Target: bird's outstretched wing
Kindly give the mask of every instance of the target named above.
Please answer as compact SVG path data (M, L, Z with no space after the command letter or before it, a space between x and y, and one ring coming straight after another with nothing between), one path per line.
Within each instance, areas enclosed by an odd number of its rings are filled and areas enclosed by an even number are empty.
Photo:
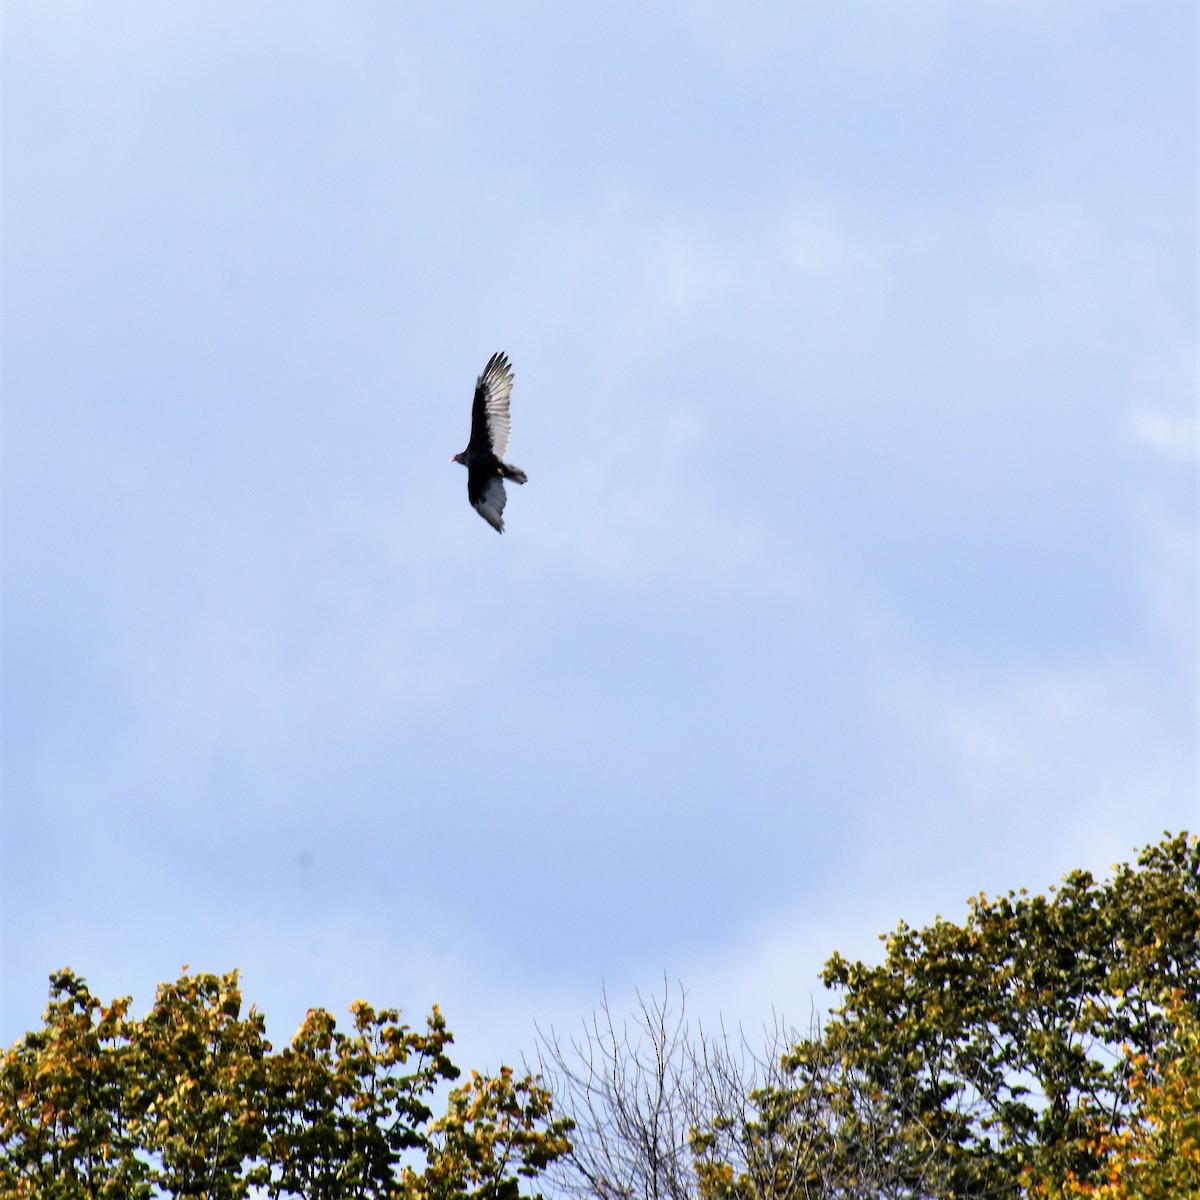
M468 480L469 500L482 517L499 532L503 532L503 513L507 498L503 480L499 474L475 474L473 471Z
M507 452L510 435L509 401L512 389L514 376L506 354L497 352L490 358L483 373L478 377L472 412L470 447L473 454L489 452L501 460Z

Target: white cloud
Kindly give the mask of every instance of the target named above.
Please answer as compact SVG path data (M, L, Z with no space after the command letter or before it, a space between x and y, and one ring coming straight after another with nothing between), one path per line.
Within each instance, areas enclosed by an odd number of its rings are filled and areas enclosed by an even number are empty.
M1116 667L1033 672L1005 681L994 674L954 683L920 684L912 673L890 691L897 723L909 725L908 760L893 763L894 784L828 893L808 911L777 914L748 930L741 942L677 967L693 1012L709 1027L720 1017L754 1035L778 1015L802 1031L839 999L819 982L820 968L834 951L854 960L879 961L883 953L879 938L902 920L918 927L940 915L957 922L966 917L966 898L982 890L994 894L1022 887L1044 892L1072 869L1088 869L1100 877L1162 834L1200 825L1200 778L1195 744L1188 731L1186 678L1173 691L1184 700L1179 710L1163 711L1163 693L1131 670Z
M1138 512L1138 526L1141 533L1139 571L1141 589L1151 618L1175 653L1178 663L1195 665L1197 661L1197 645L1200 638L1200 548L1200 538L1194 516L1174 512L1160 500L1147 498Z
M1187 463L1195 462L1197 458L1198 432L1196 412L1173 414L1147 409L1138 409L1128 416L1128 428L1133 437L1142 445L1173 461Z
M1173 682L1156 688L1139 671L1119 665L1026 672L1008 681L979 679L971 687L947 683L925 690L908 681L898 701L918 732L923 727L934 751L940 745L951 778L928 832L949 851L968 829L987 838L986 848L976 852L991 861L990 876L1005 858L1023 862L1023 872L1040 863L1099 868L1158 836L1164 828L1178 829L1196 820L1197 751L1187 736L1187 664Z
M1197 463L1200 458L1200 430L1197 418L1197 361L1195 340L1189 336L1154 358L1143 368L1135 402L1123 421L1122 433L1137 445L1139 465L1144 468L1134 521L1139 537L1136 570L1149 615L1182 662L1195 664L1200 626L1200 531L1197 527Z
M1200 383L1200 349L1193 330L1167 344L1142 364L1124 420L1121 432L1138 446L1168 463L1194 466L1200 456L1200 401L1197 396Z
M845 281L879 265L880 255L860 238L851 233L843 222L831 211L813 206L798 206L780 219L775 233L783 262L798 275L817 281Z
M836 1001L836 995L825 988L819 977L822 967L835 951L854 959L875 960L879 954L878 935L894 927L900 915L897 897L878 894L868 897L862 891L840 898L835 915L829 911L772 918L723 955L685 965L680 978L688 993L689 1008L706 1028L714 1028L723 1020L727 1027L740 1025L753 1047L760 1031L779 1021L780 1025L802 1033L808 1030L813 1016L822 1017Z
M495 950L517 964L500 983L444 914L449 952L426 937L415 895L360 922L333 898L230 933L230 915L271 901L260 867L342 821L383 854L444 831L446 859L468 873L495 865L497 841L466 837L495 807L489 787L447 812L420 801L448 797L469 747L471 673L480 662L502 680L513 652L533 665L496 759L541 763L556 719L589 735L562 739L583 772L638 721L667 734L660 798L683 812L711 774L671 720L699 681L733 715L724 680L762 707L729 742L729 790L751 808L768 791L773 851L809 858L764 898L735 897L723 932L685 931L713 953L664 964L691 989L698 1012L754 1023L775 1007L802 1024L828 953L871 954L877 933L986 886L1045 885L1069 867L1114 860L1186 815L1195 731L1182 725L1195 650L1195 529L1165 497L1146 498L1141 560L1120 562L1098 526L1142 510L1111 493L1106 453L1119 426L1152 471L1193 459L1194 354L1130 389L1130 362L1184 310L1161 265L1181 258L1168 225L1127 236L1122 180L1162 169L1151 137L1118 178L1065 186L1045 162L1102 132L1105 106L1141 97L1104 72L1061 96L1082 121L1036 156L1005 120L949 146L998 95L1021 95L1029 71L1007 51L1023 38L1054 88L1079 57L1025 36L1032 21L1074 28L1039 5L962 6L805 8L687 4L677 14L702 51L657 57L620 108L628 33L602 54L568 15L547 35L526 5L495 44L461 6L398 18L338 6L47 2L14 8L4 29L29 155L57 154L88 186L64 189L50 172L30 191L26 290L63 277L133 319L89 342L86 313L47 304L43 340L24 343L36 408L69 429L80 388L54 370L76 356L104 386L97 421L131 447L161 400L144 364L157 292L121 257L98 254L109 227L84 200L110 191L132 225L158 219L161 177L190 162L197 111L215 148L239 147L274 183L236 190L197 173L193 204L162 228L211 238L179 237L182 289L218 264L235 280L245 247L290 224L285 197L317 207L294 251L327 256L329 276L261 278L261 303L237 308L248 337L223 372L260 380L261 428L230 422L220 371L194 381L194 348L224 344L211 316L165 352L214 434L155 464L128 462L96 479L105 439L80 437L79 467L28 481L29 543L45 556L43 605L23 572L24 624L96 661L81 682L36 660L13 683L46 751L19 756L35 786L15 828L36 849L39 814L60 814L75 851L24 865L65 911L12 926L28 963L62 944L113 966L113 991L171 975L185 957L218 970L236 960L274 1020L292 1003L371 1001L444 1002L452 1027L504 1048L536 1017L578 1019L598 1001L601 964L619 995L661 948L647 932L621 927L605 961L568 938L531 946L524 917ZM397 367L420 359L428 382L483 338L518 358L514 459L531 472L502 540L470 513L440 437L442 395ZM1122 661L1100 622L1073 639L1032 604L996 631L974 605L991 588L1020 590L1053 560L1069 585L1099 553L1108 607L1119 610L1134 572L1173 647L1152 636ZM590 826L555 790L556 758L505 825L554 809L547 862L576 839L601 856L604 887L628 890L629 854L588 843ZM686 922L713 888L679 847L662 856L663 885ZM328 162L291 104L302 100L363 136L357 153ZM213 899L202 911L165 910L153 881L182 871ZM734 890L759 867L751 836L732 852L716 831L711 850ZM307 357L323 366L307 407L265 361ZM118 937L99 938L83 894L117 889ZM664 594L674 658L631 625ZM585 880L571 909L599 929L611 895ZM579 669L634 649L638 668L599 685ZM577 619L604 610L616 579L633 600L603 631ZM348 855L332 890L363 896L361 861ZM477 363L444 402L459 432ZM113 138L79 137L61 111L110 123ZM507 47L519 41L537 85L522 93ZM938 582L972 568L980 586L947 597ZM230 103L230 78L263 118L247 124ZM364 327L353 341L324 339L328 320ZM276 342L260 330L295 305ZM978 634L991 656L962 663ZM364 379L388 380L371 408ZM1053 524L1060 497L1079 519ZM439 898L440 878L408 885ZM223 962L199 962L196 936ZM1019 8L1007 40L989 37ZM880 715L878 680L894 679ZM381 418L399 396L404 420Z
M885 93L923 78L945 42L951 6L931 4L916 6L845 4L836 7L780 5L760 0L733 8L719 2L690 0L676 6L675 14L680 26L717 68L752 86L800 88L817 94L846 87L849 79L858 95Z
M117 6L88 0L46 0L40 3L14 6L5 15L6 53L16 61L35 63L61 99L84 110L123 116L128 108L151 98L163 82L182 68L214 54L257 52L281 46L324 54L333 46L349 44L354 26L341 6L311 3L280 6L252 6L221 0L199 3L160 4L152 0L126 0Z

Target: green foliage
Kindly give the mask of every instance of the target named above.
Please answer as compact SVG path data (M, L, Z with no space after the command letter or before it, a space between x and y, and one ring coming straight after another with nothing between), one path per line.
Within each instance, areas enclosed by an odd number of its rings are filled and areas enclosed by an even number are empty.
M0 1196L51 1200L148 1198L160 1195L225 1200L298 1195L317 1200L362 1198L510 1200L566 1149L569 1123L554 1118L548 1092L532 1077L515 1078L507 1067L495 1079L472 1074L466 1086L450 1090L445 1114L435 1120L430 1105L439 1089L460 1074L445 1052L452 1039L436 1007L421 1032L400 1023L398 1012L353 1004L354 1032L341 1032L325 1010L312 1009L287 1048L274 1054L260 1013L242 1014L237 975L186 975L159 988L155 1004L143 1021L128 1020L128 997L104 1007L72 971L54 974L44 1026L8 1050L0 1067Z
M1144 850L1136 867L1120 865L1106 883L1076 871L1047 897L1014 893L995 899L976 897L962 926L939 919L923 930L901 925L886 941L886 960L876 967L831 957L822 977L844 997L821 1034L798 1043L785 1060L786 1080L754 1096L756 1115L740 1132L742 1160L775 1163L775 1176L724 1171L721 1160L701 1157L702 1190L710 1196L900 1196L1017 1197L1030 1178L1052 1188L1072 1179L1085 1186L1104 1181L1114 1139L1138 1121L1137 1063L1157 1061L1172 1044L1176 1025L1164 1010L1164 998L1173 991L1188 1020L1195 1019L1200 999L1200 845L1182 834ZM699 1130L699 1148L721 1139ZM778 1177L786 1186L757 1182Z
M552 1122L551 1093L528 1077L514 1078L511 1068L502 1067L499 1076L487 1077L472 1072L466 1085L451 1091L446 1114L433 1124L433 1134L426 1149L428 1163L422 1177L409 1170L405 1178L413 1196L441 1200L464 1195L478 1196L482 1200L514 1200L519 1194L519 1178L532 1179L571 1148L567 1137L570 1121Z

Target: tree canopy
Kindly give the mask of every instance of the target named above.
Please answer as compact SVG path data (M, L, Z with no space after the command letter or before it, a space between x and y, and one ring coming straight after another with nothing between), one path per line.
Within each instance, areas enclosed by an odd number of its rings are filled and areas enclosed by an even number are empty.
M743 1041L691 1032L667 998L643 1002L630 1027L604 1009L572 1043L544 1036L541 1054L560 1110L577 1121L570 1152L552 1170L567 1191L603 1199L631 1194L673 1200L919 1200L933 1197L1058 1200L1200 1196L1200 1060L1200 843L1171 835L1101 881L1078 870L1045 895L976 896L960 924L940 918L920 930L902 924L886 938L883 960L874 965L832 956L822 976L838 998L827 1020L804 1037L776 1029L761 1052L750 1053Z
M159 988L152 1010L141 1020L130 1019L128 996L103 1005L73 971L53 974L44 1025L7 1051L0 1071L0 1195L48 1200L136 1200L161 1195L226 1200L250 1197L441 1199L514 1200L567 1147L568 1122L553 1117L549 1092L533 1078L505 1068L492 1077L471 1072L465 1083L449 1088L443 1114L435 1118L431 1104L461 1074L445 1053L452 1038L436 1006L420 1031L401 1023L398 1011L354 1003L352 1032L341 1031L327 1010L311 1009L289 1045L277 1053L266 1039L264 1018L252 1008L244 1017L237 975L188 974Z
M1173 1200L1200 1195L1200 1021L1180 992L1174 992L1166 1010L1172 1033L1157 1060L1127 1051L1131 1069L1130 1086L1136 1107L1129 1124L1109 1129L1098 1138L1096 1148L1105 1164L1099 1180L1083 1181L1070 1172L1063 1181L1036 1181L1032 1189L1038 1200Z
M8 1050L0 1067L0 1195L33 1198L266 1197L513 1200L534 1187L603 1200L1158 1200L1200 1195L1200 842L1169 835L1102 880L1076 870L1048 893L974 897L963 920L893 930L878 964L829 958L822 977L838 998L827 1020L804 1037L777 1027L762 1053L751 1053L744 1039L693 1033L668 994L644 1002L631 1027L604 1007L575 1039L542 1036L541 1074L469 1074L464 1084L446 1052L452 1039L436 1007L419 1030L401 1023L398 1012L355 1003L347 1032L324 1010L312 1009L287 1047L275 1052L255 1009L243 1015L237 975L188 975L161 987L148 1015L132 1020L127 997L103 1005L70 970L54 974L44 1025Z
M921 930L902 924L886 940L886 957L876 966L833 955L822 978L843 997L819 1035L799 1041L784 1059L785 1078L757 1096L758 1118L743 1133L758 1155L793 1164L799 1154L828 1195L1014 1197L1039 1187L1092 1186L1107 1180L1128 1132L1139 1127L1145 1100L1164 1086L1163 1103L1196 1085L1176 1034L1194 1030L1200 1004L1200 844L1183 834L1146 848L1135 866L1121 864L1105 882L1076 870L1046 896L1018 892L973 899L963 924L939 919ZM745 1193L745 1178L704 1160L711 1195Z

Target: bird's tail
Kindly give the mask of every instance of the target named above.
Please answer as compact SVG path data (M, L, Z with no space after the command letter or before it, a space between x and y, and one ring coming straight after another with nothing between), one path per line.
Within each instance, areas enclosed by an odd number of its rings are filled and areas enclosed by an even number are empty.
M523 470L509 464L501 463L501 473L504 478L518 484L523 484L527 482L527 475Z

